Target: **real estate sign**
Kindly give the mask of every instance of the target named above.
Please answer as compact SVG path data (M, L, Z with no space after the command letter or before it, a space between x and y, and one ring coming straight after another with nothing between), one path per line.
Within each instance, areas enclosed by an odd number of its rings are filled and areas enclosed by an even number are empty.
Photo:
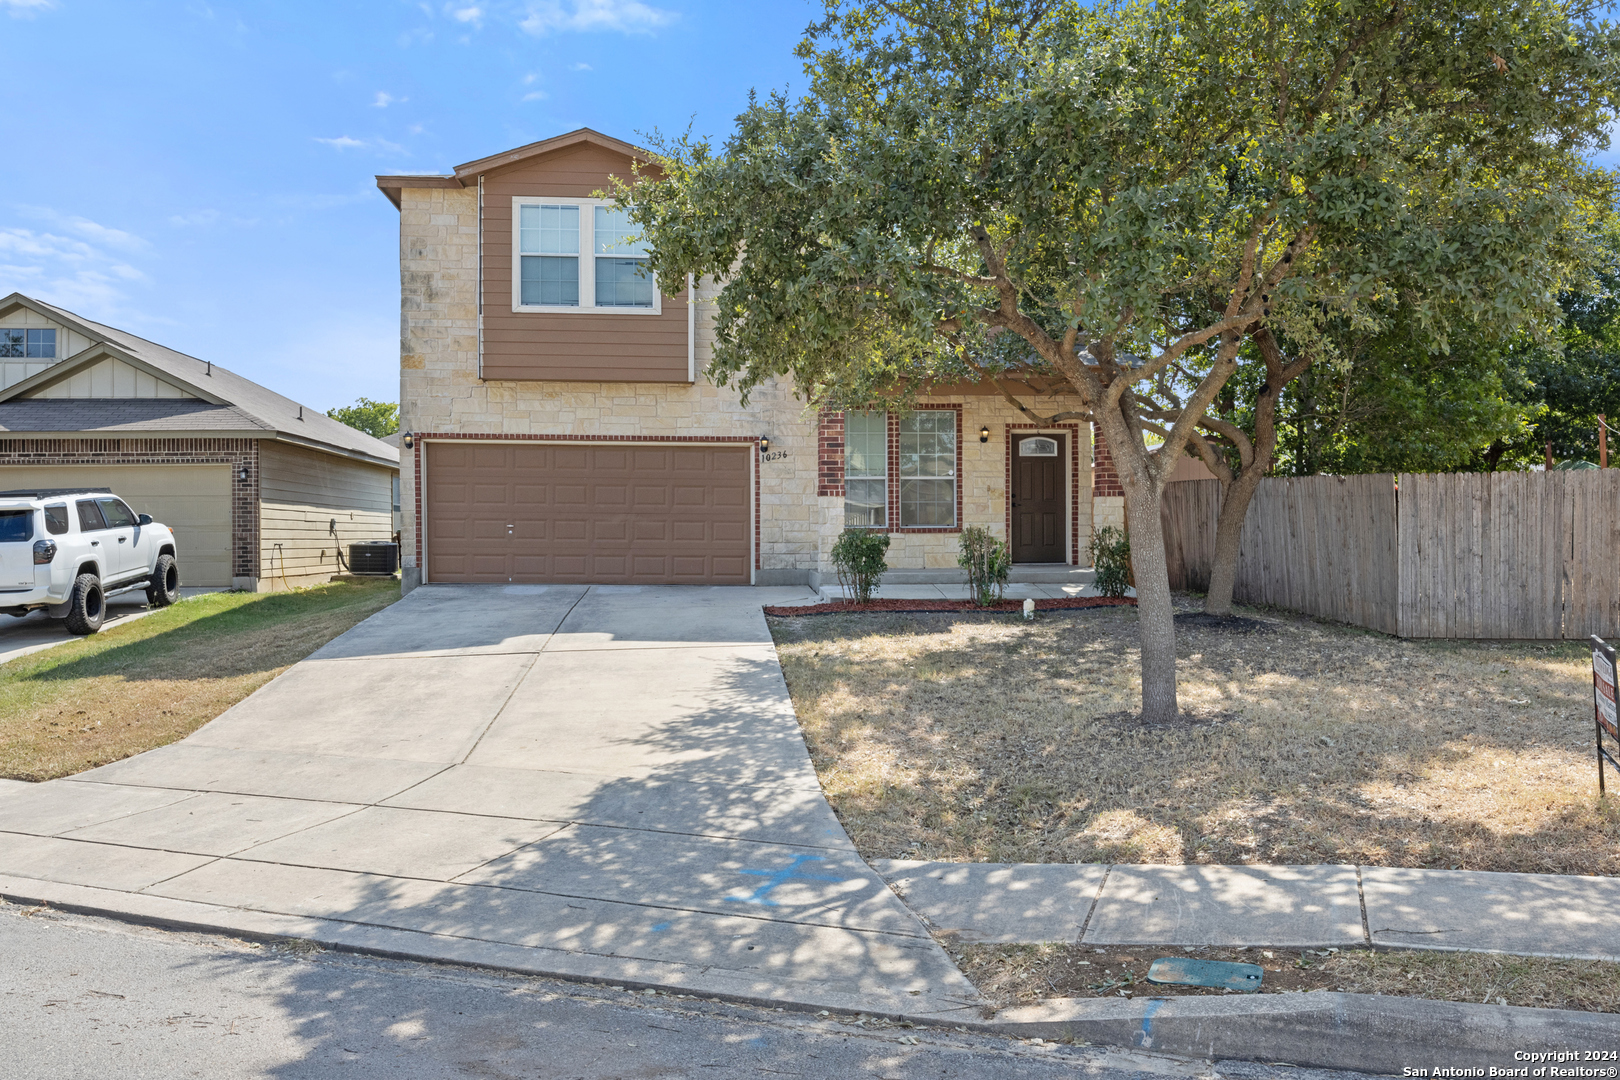
M1620 715L1617 711L1617 695L1616 650L1594 635L1590 640L1592 645L1595 731L1598 773L1600 793L1605 791L1604 760L1620 771L1620 763L1604 744L1605 734L1620 747Z

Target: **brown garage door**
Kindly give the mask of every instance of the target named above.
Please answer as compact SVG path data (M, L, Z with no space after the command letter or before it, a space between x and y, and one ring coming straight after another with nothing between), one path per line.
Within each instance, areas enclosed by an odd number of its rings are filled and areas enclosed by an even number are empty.
M429 442L426 446L424 526L428 582L495 582L747 584L751 578L747 449L692 446Z

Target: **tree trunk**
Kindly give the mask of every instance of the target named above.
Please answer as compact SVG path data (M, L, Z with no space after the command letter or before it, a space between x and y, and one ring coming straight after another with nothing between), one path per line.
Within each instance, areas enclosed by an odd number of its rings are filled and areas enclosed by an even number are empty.
M1260 482L1271 471L1277 444L1276 412L1284 388L1294 379L1306 373L1311 363L1308 358L1288 363L1275 339L1268 329L1262 328L1253 336L1267 366L1267 381L1257 395L1255 415L1255 434L1249 459L1223 489L1223 503L1217 527L1215 550L1204 610L1209 615L1230 616L1242 534L1249 506Z
M1223 490L1223 500L1217 528L1213 561L1204 607L1207 615L1230 616L1240 551L1240 543L1249 505L1261 479L1269 469L1271 456L1268 452L1263 467L1252 467L1241 470ZM1261 465L1257 454L1254 466Z
M1150 481L1121 475L1121 479L1131 520L1139 524L1130 538L1132 561L1135 573L1141 655L1142 719L1148 723L1167 723L1178 716L1175 633L1161 518L1161 491ZM1115 453L1116 468L1120 457Z

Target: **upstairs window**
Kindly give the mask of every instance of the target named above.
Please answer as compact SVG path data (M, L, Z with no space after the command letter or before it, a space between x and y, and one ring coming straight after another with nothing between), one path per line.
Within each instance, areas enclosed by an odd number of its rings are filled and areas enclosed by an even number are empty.
M659 314L662 307L655 280L647 270L648 252L627 212L601 199L558 200L514 198L514 310L540 312L586 312L632 314Z
M635 229L626 211L613 207L597 205L593 216L596 304L600 307L620 307L651 308L654 303L654 281L645 268L649 253L644 243L635 238Z
M0 328L0 357L48 359L56 357L56 330L52 328Z
M519 215L520 230L521 288L520 305L525 306L579 306L579 269L580 214L578 205L521 205Z

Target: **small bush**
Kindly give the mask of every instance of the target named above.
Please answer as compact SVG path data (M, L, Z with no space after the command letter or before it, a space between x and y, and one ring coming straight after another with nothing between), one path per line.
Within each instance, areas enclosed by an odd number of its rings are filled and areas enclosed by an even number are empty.
M960 552L958 564L967 571L970 588L975 601L981 605L989 605L1003 598L1011 563L1008 546L981 527L967 527L960 533Z
M857 603L869 602L887 568L885 556L890 544L890 537L885 533L860 529L846 529L832 547L831 556L840 584L849 598Z
M1130 548L1128 536L1117 527L1106 526L1096 532L1091 542L1090 549L1096 574L1095 585L1101 594L1108 597L1122 597L1130 584Z

